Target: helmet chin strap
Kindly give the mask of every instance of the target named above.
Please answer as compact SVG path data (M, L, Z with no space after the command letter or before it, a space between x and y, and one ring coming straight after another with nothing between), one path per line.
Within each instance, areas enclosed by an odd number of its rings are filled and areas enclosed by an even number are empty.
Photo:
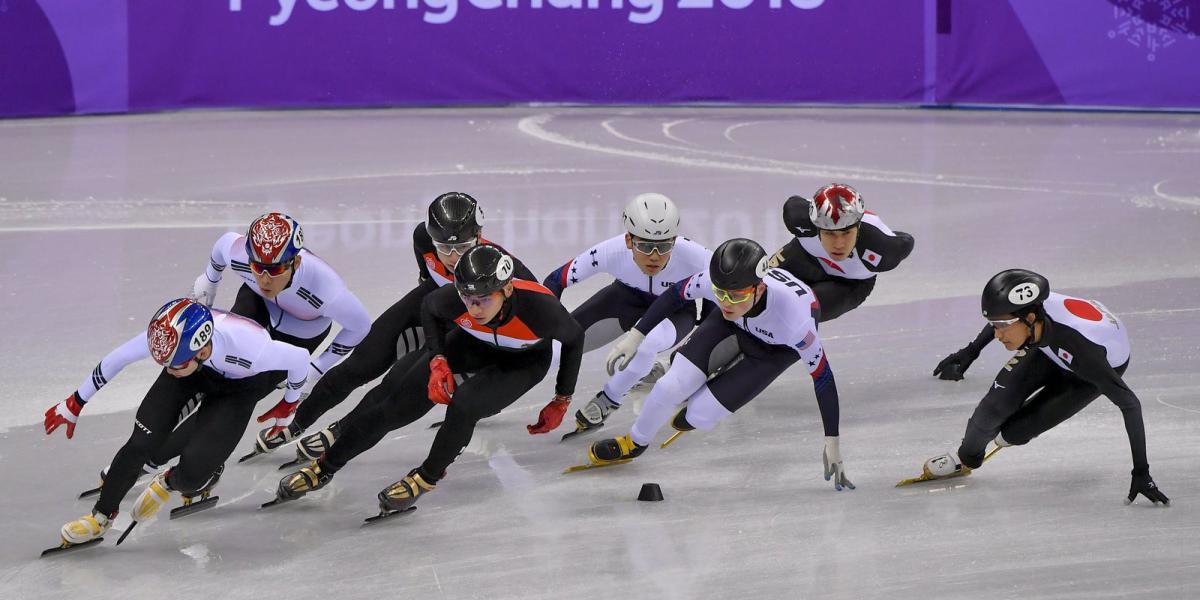
M1044 314L1042 307L1039 305L1031 310L1035 316L1034 322L1026 322L1023 316L1022 321L1028 328L1028 334L1025 340L1018 349L1027 349L1031 347L1039 341L1034 339L1036 332L1036 324L1043 322ZM1025 314L1028 315L1027 311Z

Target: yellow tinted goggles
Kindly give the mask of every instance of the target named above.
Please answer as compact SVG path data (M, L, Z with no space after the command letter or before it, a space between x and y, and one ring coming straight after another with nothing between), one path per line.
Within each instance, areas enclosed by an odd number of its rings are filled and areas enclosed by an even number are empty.
M747 301L753 298L755 290L754 286L738 290L726 290L719 288L714 285L711 285L712 290L718 301L734 304L739 304Z

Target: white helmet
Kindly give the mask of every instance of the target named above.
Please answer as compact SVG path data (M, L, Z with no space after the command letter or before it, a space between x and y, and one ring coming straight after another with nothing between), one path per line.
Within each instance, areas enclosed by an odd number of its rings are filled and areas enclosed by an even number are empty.
M839 230L851 227L860 222L865 212L863 200L860 194L848 185L835 183L821 187L815 194L810 204L809 216L812 223L817 229L826 230Z
M623 220L628 233L639 238L654 241L670 239L677 236L680 219L678 210L674 203L665 195L657 193L643 193L635 197L625 208L623 214Z

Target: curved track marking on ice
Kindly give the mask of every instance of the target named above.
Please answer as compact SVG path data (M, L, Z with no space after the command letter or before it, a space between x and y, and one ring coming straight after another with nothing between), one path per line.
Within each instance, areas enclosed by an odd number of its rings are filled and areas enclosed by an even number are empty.
M662 134L667 138L689 146L696 146L697 144L687 141L672 134L671 129L678 125L694 121L695 119L688 118L690 119L684 119L672 121L662 124Z
M1159 187L1171 180L1165 179L1155 183L1152 188L1154 194L1158 198L1169 201L1187 205L1200 207L1200 197L1196 196L1189 197L1172 195L1161 191Z
M736 141L732 136L733 132L740 128L764 123L768 123L765 121L751 121L747 122L737 123L725 128L723 135L724 138L732 143L741 145L741 142Z
M1193 413L1200 414L1200 410L1178 406L1167 402L1161 399L1161 395L1156 394L1155 398L1157 402L1166 406L1177 409Z
M1037 187L957 182L929 178L883 177L871 174L851 172L814 170L757 165L700 158L691 158L655 152L619 148L578 140L550 131L543 126L553 119L553 115L543 114L520 119L518 129L525 134L545 142L595 152L630 158L670 163L688 167L731 170L788 176L805 176L823 179L835 179L849 178L861 180L928 185L946 187L1063 194L1120 197L1120 193L1081 191Z

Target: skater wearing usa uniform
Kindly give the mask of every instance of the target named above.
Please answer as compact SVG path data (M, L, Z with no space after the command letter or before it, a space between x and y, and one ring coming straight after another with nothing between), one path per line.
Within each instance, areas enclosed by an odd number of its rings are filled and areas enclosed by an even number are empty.
M866 210L863 198L854 188L843 184L830 184L818 189L811 201L799 196L792 196L785 202L783 214L785 225L795 237L772 257L769 266L785 269L810 286L821 303L820 322L832 320L861 305L873 290L877 273L893 270L911 253L914 245L913 237L906 233L892 230L875 214Z
M985 286L981 300L982 313L993 336L1014 354L998 374L969 420L959 449L927 460L921 476L900 484L965 475L983 465L987 444L994 441L993 453L1000 448L1024 445L1081 411L1100 395L1107 396L1121 411L1132 456L1131 484L1125 502L1132 503L1140 494L1156 504L1170 502L1150 476L1141 403L1122 377L1131 362L1128 332L1123 323L1100 302L1053 293L1045 277L1025 269L1010 269L993 276Z
M542 409L537 424L527 426L530 433L548 433L560 424L574 390L583 350L583 331L550 291L537 283L513 279L514 260L495 245L481 244L464 252L454 270L454 284L429 293L422 303L422 319L427 344L407 371L392 369L353 411L341 420L341 436L313 463L281 479L275 502L291 500L323 487L352 459L375 445L389 432L407 425L425 415L436 404L447 404L446 417L424 462L377 495L382 514L395 514L411 508L420 496L431 491L470 440L476 423L505 409L545 377L551 363L551 340L561 342L561 355L553 400Z
M543 282L559 298L566 289L602 272L615 279L570 313L585 330L585 352L607 345L633 326L654 301L674 283L702 271L707 265L712 253L700 244L678 236L680 216L675 204L665 195L647 192L636 197L624 208L623 217L626 233L601 242L554 271ZM694 328L695 312L691 303L678 308L647 333L625 369L614 374L599 392L576 414L576 434L601 426L612 412L619 409L626 393L655 368L657 355L679 343Z
M636 331L622 336L608 356L610 370L621 369L637 351L641 335L649 332L684 302L699 298L715 303L721 310L710 313L676 354L667 373L656 383L628 435L596 442L589 451L590 464L580 468L618 464L640 456L680 403L688 403L671 421L678 433L694 430L708 431L752 400L791 365L802 361L812 378L825 433L823 456L825 478L838 490L855 488L846 475L839 444L839 400L835 381L816 329L820 306L809 287L785 270L768 268L766 252L755 242L738 238L723 243L715 251L706 270L672 286L670 291L660 296L636 325Z
M71 396L46 412L44 427L48 435L65 424L67 438L72 438L81 411L95 393L129 364L150 357L164 367L138 408L133 433L113 459L99 497L91 513L64 525L61 531L64 548L98 539L110 528L124 496L135 483L143 465L168 438L186 402L202 395L201 406L193 416L194 431L182 448L178 465L157 474L134 504L134 522L149 520L177 490L189 504L193 498L207 495L220 477L222 466L246 428L257 400L274 389L274 384L255 376L271 371L286 372L286 390L275 413L286 414L298 400L310 367L308 351L270 338L266 330L247 318L214 310L190 299L180 299L166 303L151 319L148 329L110 352L96 369Z

